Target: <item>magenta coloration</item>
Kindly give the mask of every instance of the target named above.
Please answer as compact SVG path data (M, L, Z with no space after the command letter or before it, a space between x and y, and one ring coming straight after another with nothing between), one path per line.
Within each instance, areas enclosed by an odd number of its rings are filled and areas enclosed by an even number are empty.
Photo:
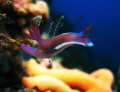
M64 33L60 35L47 39L43 39L40 37L40 33L39 29L37 25L35 25L35 27L31 25L31 28L32 30L29 29L30 35L29 35L25 33L26 37L30 39L35 40L39 43L39 47L35 48L27 46L23 44L21 44L21 48L26 52L31 55L36 56L34 57L45 58L50 58L54 56L58 53L60 52L69 46L75 44L86 46L93 46L93 44L90 40L90 39L84 36L87 36L83 34L91 28L91 26L89 27L85 30L79 33L73 33L75 32L71 33L73 32Z

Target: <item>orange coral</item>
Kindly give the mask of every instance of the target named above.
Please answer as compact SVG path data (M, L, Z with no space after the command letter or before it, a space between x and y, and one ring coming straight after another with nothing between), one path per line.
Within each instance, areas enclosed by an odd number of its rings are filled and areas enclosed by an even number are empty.
M98 81L103 83L102 86L106 87L110 89L110 88L113 82L114 78L114 77L110 70L106 69L101 69L97 70L91 73L91 76L95 77ZM109 91L108 90L108 92L109 92Z
M21 13L26 14L27 12L28 2L32 2L28 0L13 0L13 3L12 3L15 10L16 11L20 14Z
M29 12L36 16L37 15L43 15L45 19L48 19L49 17L49 9L47 3L44 1L35 1L35 3L32 2L32 0L13 0L13 4L14 10L20 14L22 13L23 14L27 14Z
M79 88L85 90L85 92L112 92L111 88L111 84L113 81L113 77L112 73L108 70L109 71L104 71L108 73L105 73L107 76L111 76L109 78L109 80L105 82L105 76L103 76L102 77L102 73L97 73L102 70L98 70L98 71L92 73L91 75L76 69L48 69L42 66L41 66L38 64L37 63L34 59L30 59L27 63L27 68L30 74L30 75L34 76L41 75L46 75L54 77L59 79L64 82L70 86ZM96 74L99 75L100 78L99 79L95 78L94 74L95 76ZM110 79L110 82L107 82L109 81ZM103 74L104 75L104 72ZM107 84L104 84L105 83Z
M23 77L22 83L27 87L32 88L37 88L38 90L43 92L44 91L51 90L53 92L73 92L73 90L67 85L63 82L56 78L49 76L42 75L42 76L28 77Z
M28 11L35 15L44 15L47 20L49 17L49 9L47 3L44 1L36 1L35 5L34 3L29 3L29 5L27 9L28 9Z

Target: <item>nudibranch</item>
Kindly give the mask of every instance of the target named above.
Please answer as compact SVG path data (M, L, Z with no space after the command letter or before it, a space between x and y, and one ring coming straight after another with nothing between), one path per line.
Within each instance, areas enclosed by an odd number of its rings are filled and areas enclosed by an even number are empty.
M34 26L30 25L31 29L29 29L29 31L30 35L25 33L26 37L30 39L35 40L39 43L39 47L35 48L27 46L23 44L20 45L23 50L29 54L36 57L41 58L50 58L54 56L58 53L60 52L69 46L74 45L72 44L76 44L86 46L90 46L88 47L95 45L90 41L89 37L88 39L89 34L85 35L83 34L85 33L92 27L92 23L90 26L83 31L78 33L71 32L65 33L62 34L48 39L43 39L40 37L40 33L39 29L37 25Z

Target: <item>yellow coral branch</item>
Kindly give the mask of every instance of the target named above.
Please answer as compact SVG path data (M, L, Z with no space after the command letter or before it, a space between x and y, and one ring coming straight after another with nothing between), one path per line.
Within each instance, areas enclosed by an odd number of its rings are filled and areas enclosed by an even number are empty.
M45 75L52 76L59 79L63 81L67 84L74 87L80 88L86 91L89 90L95 89L99 90L103 90L99 92L106 92L106 90L111 90L111 84L110 86L109 84L110 87L103 87L103 83L105 82L99 81L95 78L89 74L83 72L78 70L72 69L60 69L62 70L58 69L48 69L44 67L43 67L38 64L37 63L34 59L30 59L27 63L27 68L30 74L30 75L34 76L41 75ZM112 91L107 91L110 92Z
M42 76L28 77L24 77L22 78L22 82L24 85L25 86L29 88L37 88L38 90L39 91L43 91L41 92L45 91L50 90L53 92L73 92L73 90L66 84L60 80L56 78L49 76L42 75Z
M30 74L34 76L41 75L47 75L55 77L63 81L68 84L68 85L73 86L80 88L82 88L86 90L92 87L92 86L96 86L96 80L92 77L87 74L88 73L79 72L75 70L67 69L63 70L62 68L62 70L56 69L48 69L44 67L44 68L38 64L37 63L34 59L30 59L27 63L27 68ZM88 81L87 82L87 83L84 82ZM82 84L83 83L85 84ZM92 85L89 85L90 84Z
M106 86L110 88L114 80L114 77L110 70L106 69L102 68L104 69L100 69L95 71L90 74L91 76L95 77L98 81L102 81L103 84L106 88Z

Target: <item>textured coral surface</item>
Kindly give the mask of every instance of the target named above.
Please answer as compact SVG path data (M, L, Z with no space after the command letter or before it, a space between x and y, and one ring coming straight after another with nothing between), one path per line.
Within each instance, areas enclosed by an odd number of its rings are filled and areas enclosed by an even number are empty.
M51 84L49 80L49 76L51 78L53 78L52 80L54 80L54 78L55 78L56 82L55 80L54 82L58 83L59 84L55 84L53 83L52 87L55 88L56 88L57 85L63 85L61 83L57 82L58 79L59 81L60 81L60 80L65 83L71 87L73 87L84 90L86 92L98 92L99 89L99 92L112 92L111 87L113 80L113 74L107 69L100 69L90 74L88 74L79 70L75 69L47 69L47 68L40 65L41 64L37 64L37 63L34 59L30 59L27 63L27 68L29 72L30 76L36 76L34 77L23 77L23 82L21 83L27 87L34 88L35 86L39 89L37 90L41 90L41 88L39 87L43 87L47 89L46 90L47 90L49 84ZM41 85L41 81L45 83L44 86L40 86L38 85ZM59 92L55 89L54 90L55 92ZM62 91L62 86L60 87L61 89ZM42 80L41 80L42 78L44 79ZM45 75L47 76L42 76ZM46 78L45 80L44 78ZM47 77L48 79L47 81ZM57 79L57 80L56 80L56 77ZM30 80L32 81L29 81Z

